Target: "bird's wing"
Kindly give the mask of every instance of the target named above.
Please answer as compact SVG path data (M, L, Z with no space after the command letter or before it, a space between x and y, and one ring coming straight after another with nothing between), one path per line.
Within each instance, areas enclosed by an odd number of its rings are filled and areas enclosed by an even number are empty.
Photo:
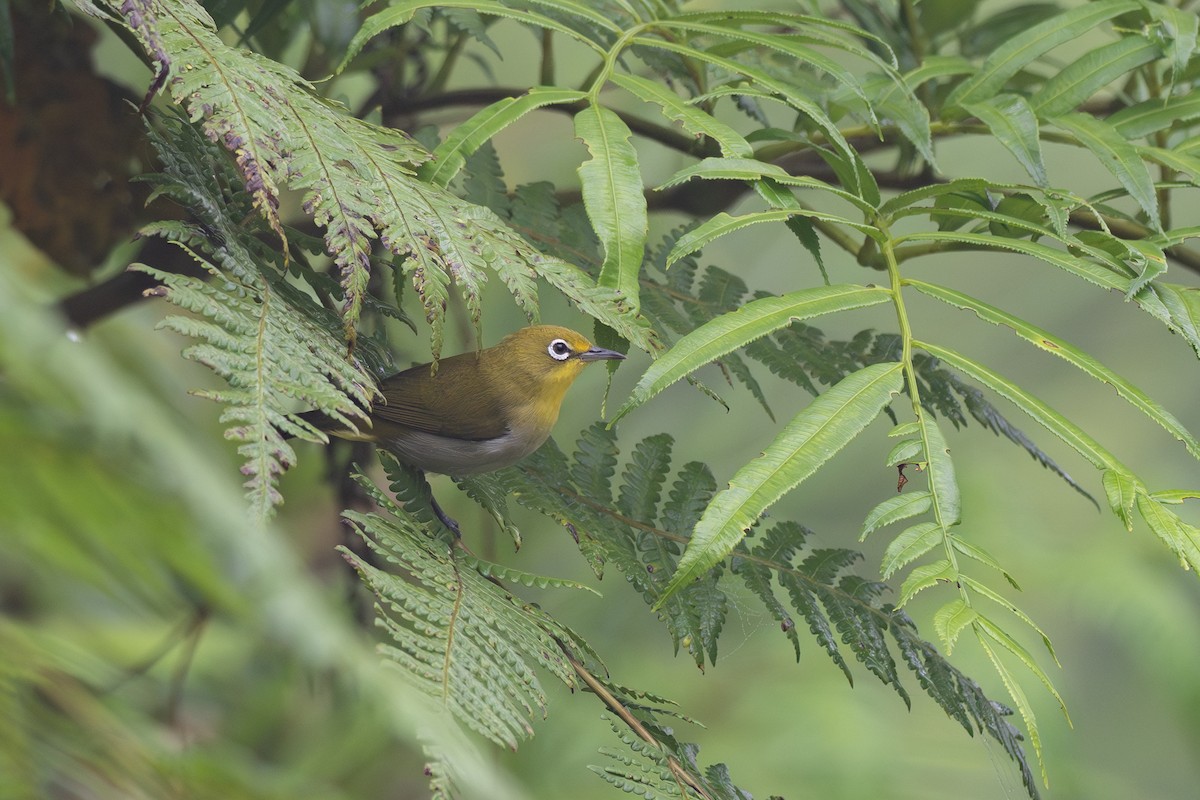
M380 384L382 399L374 404L371 411L377 436L385 436L388 423L409 429L458 439L482 441L499 437L508 431L505 411L491 393L479 390L478 376L465 369L466 362L459 363L458 356L443 360L436 376L431 376L428 365L419 366L385 379Z

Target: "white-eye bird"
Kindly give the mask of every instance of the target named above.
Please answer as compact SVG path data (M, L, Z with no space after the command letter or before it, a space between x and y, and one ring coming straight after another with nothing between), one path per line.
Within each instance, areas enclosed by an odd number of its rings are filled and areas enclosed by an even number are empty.
M591 361L626 358L620 352L594 347L586 337L565 327L540 325L517 330L490 348L441 359L435 372L425 363L380 380L380 396L368 411L371 424L355 432L316 410L298 416L331 436L374 443L394 454L400 460L423 471L459 476L492 471L514 464L542 446L556 422L566 391ZM457 532L457 526L434 502L434 509L445 524Z

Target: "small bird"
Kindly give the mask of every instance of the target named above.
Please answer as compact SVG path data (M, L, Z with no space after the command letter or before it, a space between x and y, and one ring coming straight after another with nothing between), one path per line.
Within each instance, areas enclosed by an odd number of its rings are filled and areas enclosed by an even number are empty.
M586 337L565 327L538 325L516 331L491 348L441 359L435 374L427 363L380 380L380 397L368 411L372 425L355 432L318 411L299 414L300 418L335 437L373 442L394 454L398 459L423 471L458 476L494 471L514 464L544 444L557 420L565 392L591 361L626 358L621 352L594 347ZM454 530L452 523L434 504L440 518Z

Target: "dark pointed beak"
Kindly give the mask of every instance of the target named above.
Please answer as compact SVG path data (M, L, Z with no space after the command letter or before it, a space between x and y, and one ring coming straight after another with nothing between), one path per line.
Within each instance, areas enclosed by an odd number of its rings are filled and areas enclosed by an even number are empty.
M579 354L580 361L588 362L602 360L624 360L627 356L616 351L594 347Z

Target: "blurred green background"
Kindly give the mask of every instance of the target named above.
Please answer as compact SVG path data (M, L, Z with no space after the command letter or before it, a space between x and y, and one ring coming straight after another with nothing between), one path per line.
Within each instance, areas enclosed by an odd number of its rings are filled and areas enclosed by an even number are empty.
M190 796L184 785L203 785L215 796L407 798L426 792L419 749L391 734L386 715L357 682L319 670L288 634L272 635L287 609L246 609L256 572L195 513L193 474L161 469L137 434L145 420L88 406L88 392L66 393L72 363L104 368L118 390L143 399L236 492L238 457L222 439L217 406L187 395L189 390L216 385L210 373L177 356L185 341L153 328L168 309L153 301L129 308L73 338L37 338L14 316L0 324L0 612L0 653L34 645L45 660L33 676L0 666L0 789L33 758L77 759L130 775L146 771L147 796ZM1032 678L1024 679L1042 725L1052 798L1194 798L1200 787L1200 586L1143 527L1130 534L1011 444L973 426L949 436L963 489L966 536L999 557L1022 585L1021 604L1054 640L1061 670L1029 639L1069 706L1073 728ZM597 583L565 531L528 515L520 553L441 478L433 486L476 550L525 570L585 581L604 593L522 591L594 644L619 682L668 696L706 728L679 723L681 737L700 743L702 762L725 761L737 783L758 797L1015 798L1025 793L1002 753L964 731L917 691L910 712L892 691L857 669L853 689L810 639L798 666L777 627L754 603L734 603L717 666L701 674L689 659L674 657L667 634L617 572ZM1159 400L1192 430L1200 430L1199 370L1187 345L1128 303L1020 256L969 254L924 259L910 267L1023 316L1083 347ZM1168 435L1071 367L966 314L915 299L917 336L941 337L1030 386L1160 488L1195 485L1197 466ZM676 459L709 461L720 481L762 448L775 428L748 395L712 370L700 376L735 408L734 414L681 384L621 422L623 443L663 430L676 438ZM614 741L593 698L549 683L550 717L519 751L488 756L533 798L610 798L617 792L585 771ZM355 586L333 549L343 534L320 448L303 444L298 467L286 476L276 534L302 565L294 572L352 624ZM882 466L889 447L884 420L773 511L815 529L820 546L854 546L866 511L894 492L895 472ZM762 229L722 238L701 259L738 273L751 287L780 291L820 279L809 258L785 229ZM510 186L535 179L569 183L583 154L564 117L535 113L496 142ZM20 307L48 322L49 304L86 284L55 269L2 216L0 247L7 311ZM634 355L607 386L602 370L589 371L571 391L554 438L568 450L580 430L625 396L649 360ZM1009 155L971 140L939 145L944 170L960 165L998 180L1021 178ZM1047 147L1051 176L1085 193L1096 164L1074 149ZM1102 494L1098 474L1015 414L1011 416L1093 494ZM953 659L997 700L1006 694L981 653L964 639ZM99 60L139 92L147 77L118 42L105 40ZM486 307L485 344L523 323L500 291ZM777 418L786 420L810 398L759 370ZM530 73L519 52L524 31L495 33L506 54L498 80ZM869 311L843 315L821 326L833 338L890 322ZM682 158L648 145L642 152L649 185L683 165ZM827 247L831 280L863 281L862 269ZM542 320L587 328L579 315L548 297ZM103 740L81 750L59 727L82 721ZM183 633L201 596L215 608L197 638ZM929 636L929 615L944 599L935 590L909 610ZM90 701L60 675L87 676L106 690ZM886 538L866 542L862 575L876 570ZM423 337L410 337L413 349L396 355L398 366L426 359ZM36 716L24 693L32 683L53 702ZM142 675L130 672L165 644L171 649ZM63 786L61 797L85 797L100 787ZM1195 286L1197 277L1175 269L1170 278ZM192 645L195 656L183 682L176 681ZM760 419L761 427L734 426L732 420ZM660 234L679 220L653 219ZM460 335L447 353L470 346Z

